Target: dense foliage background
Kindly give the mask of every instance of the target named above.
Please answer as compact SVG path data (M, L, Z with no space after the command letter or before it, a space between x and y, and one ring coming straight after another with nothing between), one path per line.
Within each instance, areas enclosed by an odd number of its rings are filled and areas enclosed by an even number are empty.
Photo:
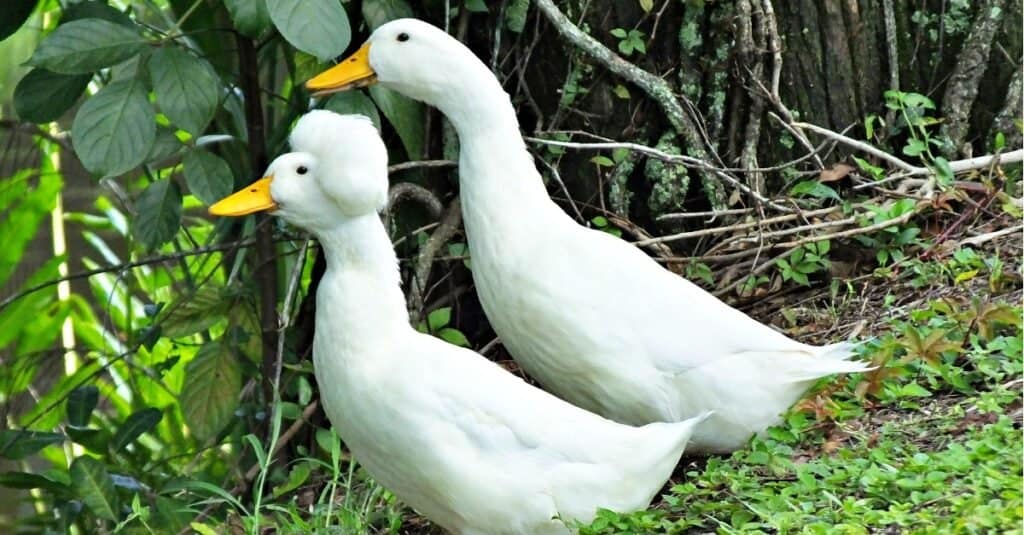
M552 196L579 221L636 242L669 267L794 337L817 342L859 335L871 339L861 350L880 367L869 375L823 383L773 432L732 457L687 462L654 511L627 516L604 514L585 532L881 530L956 526L968 532L1019 528L1021 343L1020 319L1022 10L1020 0L816 0L533 0L145 0L131 1L9 0L0 14L0 236L0 414L1 531L10 532L252 532L271 525L283 532L428 532L431 528L358 470L320 412L310 359L315 285L323 268L315 243L269 217L211 221L205 206L260 176L270 158L283 151L292 122L313 106L371 116L391 148L393 191L387 219L399 252L413 323L451 342L472 347L514 369L474 298L456 191L454 132L438 113L379 86L314 101L300 85L394 17L417 16L449 30L489 64L511 95Z

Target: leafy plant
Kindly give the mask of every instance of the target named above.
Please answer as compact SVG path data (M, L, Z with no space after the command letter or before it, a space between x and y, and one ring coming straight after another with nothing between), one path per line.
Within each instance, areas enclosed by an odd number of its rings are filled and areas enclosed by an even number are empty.
M619 39L617 47L620 52L627 56L632 55L634 51L642 54L646 54L646 44L644 39L645 34L635 29L627 30L620 28L615 28L610 31L611 35Z
M776 263L784 280L791 280L806 286L811 284L808 275L815 273L828 270L830 265L827 256L830 249L830 242L825 240L806 244L794 250L787 258L779 259Z

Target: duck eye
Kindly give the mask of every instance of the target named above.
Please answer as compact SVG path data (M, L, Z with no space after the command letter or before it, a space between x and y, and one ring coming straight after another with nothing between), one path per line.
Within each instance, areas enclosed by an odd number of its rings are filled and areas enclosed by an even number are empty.
M398 42L404 42L409 40L409 36L408 34L403 32L404 33L400 33L397 37Z
M302 175L306 174L308 170L306 166L299 166L296 171L298 175Z

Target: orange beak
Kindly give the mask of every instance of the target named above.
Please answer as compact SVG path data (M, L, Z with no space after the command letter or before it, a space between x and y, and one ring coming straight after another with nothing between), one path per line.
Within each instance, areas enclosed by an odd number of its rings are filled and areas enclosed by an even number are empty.
M273 177L268 176L258 180L246 188L232 194L209 207L208 211L211 215L226 216L242 216L258 212L277 210L277 205L271 196L270 187Z
M377 82L376 74L369 62L370 43L366 42L356 52L338 64L309 80L304 85L316 96L321 96L350 89L369 86Z

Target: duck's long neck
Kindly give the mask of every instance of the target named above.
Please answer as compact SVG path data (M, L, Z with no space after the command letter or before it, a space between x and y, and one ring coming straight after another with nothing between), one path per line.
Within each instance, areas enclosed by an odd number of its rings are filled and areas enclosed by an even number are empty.
M508 95L493 75L482 63L477 62L467 66L457 82L436 104L452 123L458 134L460 146L460 187L467 225L473 227L477 216L492 219L507 213L520 219L523 212L534 214L550 210L561 211L550 200L540 176L522 138L517 117Z
M409 320L400 283L397 259L392 244L378 215L371 213L344 221L316 233L325 254L327 268L318 292L317 328L335 331L346 340L356 340L387 335L409 329Z

